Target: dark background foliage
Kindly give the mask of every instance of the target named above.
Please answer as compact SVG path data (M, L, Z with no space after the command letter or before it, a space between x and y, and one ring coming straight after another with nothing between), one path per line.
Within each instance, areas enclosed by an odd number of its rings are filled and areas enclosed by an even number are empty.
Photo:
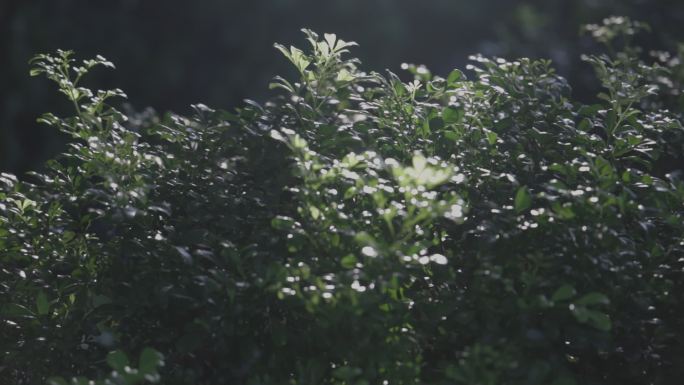
M134 106L152 106L158 110L188 111L189 104L198 102L228 108L241 104L243 98L265 98L268 82L273 75L289 72L284 61L273 60L272 42L301 42L299 29L304 26L364 42L356 52L369 68L395 68L402 62L422 63L438 73L447 73L451 68L463 66L469 54L480 52L487 55L546 57L553 59L554 65L574 86L574 96L581 98L595 93L597 85L592 77L582 78L588 67L579 61L579 53L589 50L587 38L578 37L578 26L612 14L627 15L650 23L655 31L641 44L649 48L672 48L675 41L684 37L684 3L677 0L553 0L531 1L489 0L432 0L428 1L392 0L259 0L250 1L218 0L185 1L181 0L150 1L134 0L107 1L75 0L3 0L0 4L0 160L0 170L22 173L37 167L63 149L64 139L60 134L36 123L36 116L54 106L68 107L42 82L31 80L26 73L27 61L35 52L49 52L57 48L74 49L85 56L100 54L115 59L119 70L92 82L97 87L117 86L126 90Z

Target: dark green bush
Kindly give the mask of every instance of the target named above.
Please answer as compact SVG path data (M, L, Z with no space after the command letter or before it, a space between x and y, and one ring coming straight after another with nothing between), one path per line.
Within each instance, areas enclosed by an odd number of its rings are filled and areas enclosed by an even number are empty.
M309 51L275 45L297 68L299 79L274 79L283 95L262 105L252 102L232 113L195 104L193 116L119 113L110 100L126 96L120 90L92 91L81 86L81 77L95 66L113 66L103 58L76 63L69 51L34 58L32 74L45 74L74 103L75 115L64 119L49 114L40 119L73 137L70 149L43 172L20 182L5 173L0 179L0 350L0 377L13 384L40 384L53 375L105 378L100 383L234 384L676 384L684 374L684 308L680 297L684 287L684 183L681 178L684 135L678 102L682 69L677 58L661 52L651 64L628 41L643 26L624 18L612 18L586 30L609 47L611 55L587 56L605 90L591 106L573 101L569 84L554 72L549 61L524 59L509 61L473 56L472 79L456 69L446 77L433 76L424 66L405 65L415 79L407 83L394 74L364 73L357 60L343 58L353 43L305 30ZM141 357L132 369L124 352Z

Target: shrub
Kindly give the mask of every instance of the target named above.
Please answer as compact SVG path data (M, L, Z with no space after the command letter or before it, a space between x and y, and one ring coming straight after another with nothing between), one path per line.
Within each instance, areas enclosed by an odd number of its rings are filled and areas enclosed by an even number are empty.
M232 113L195 104L193 117L118 112L111 101L125 96L120 90L92 91L81 85L82 76L97 66L114 67L102 57L77 63L70 52L35 57L32 74L45 74L74 105L75 115L64 119L47 113L41 120L73 137L69 151L24 182L4 173L0 179L1 376L16 384L42 383L51 375L108 376L102 383L158 382L158 367L165 384L321 384L673 384L682 376L684 313L680 296L684 282L682 149L684 134L677 105L680 65L662 52L663 64L645 62L628 40L642 25L623 18L613 18L587 29L614 54L587 57L605 90L592 105L573 101L570 87L545 60L473 58L472 79L457 69L441 78L420 65L404 65L414 79L405 83L396 74L363 73L357 60L344 58L353 43L304 29L310 50L275 45L297 68L299 79L276 78L271 86L282 94L263 105L250 101ZM143 351L137 370L130 368L125 354Z

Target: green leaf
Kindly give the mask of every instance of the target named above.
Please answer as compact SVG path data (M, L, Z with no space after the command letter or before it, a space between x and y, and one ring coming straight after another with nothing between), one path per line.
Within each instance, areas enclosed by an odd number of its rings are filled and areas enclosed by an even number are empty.
M425 157L419 154L415 154L412 158L412 164L413 168L417 171L421 171L425 169L427 164L427 161Z
M138 368L142 375L147 375L156 373L158 367L163 365L163 355L157 351L153 349L148 347L143 350L140 356L139 361L139 366Z
M459 82L460 80L465 78L463 72L457 69L455 69L448 75L447 80L447 84L452 85L455 83Z
M76 236L75 232L66 230L62 235L62 239L64 243L67 243L73 240Z
M28 308L22 305L14 303L10 303L2 307L0 314L5 316L32 317L36 314Z
M50 385L68 385L68 383L63 378L59 377L52 377L47 380L47 384Z
M606 305L610 303L610 301L608 297L601 293L595 292L587 294L582 297L576 301L577 304L582 305L592 305L601 304Z
M345 191L344 198L346 200L351 198L357 194L357 189L355 186L351 186L353 187L350 187Z
M606 120L606 124L605 122L607 132L612 135L612 134L617 127L615 127L617 120L617 116L615 111L611 109L608 113Z
M289 92L290 93L295 93L295 91L293 87L290 83L283 79L276 79L276 80L270 83L269 84L269 89L272 89L281 88Z
M402 96L404 95L406 91L406 87L402 82L398 81L393 81L392 84L392 86L397 96Z
M49 313L49 309L50 307L48 299L44 291L40 291L36 299L36 304L37 314L40 315L46 315Z
M326 42L331 50L334 50L335 48L337 37L335 34L324 33L324 38Z
M350 81L354 79L354 76L348 70L343 68L338 73L336 77L336 81L339 82L346 82Z
M587 118L585 118L581 120L577 127L578 130L583 131L587 131L591 128L592 124L590 120Z
M277 43L273 45L277 49L287 58L294 64L301 73L307 68L310 63L308 59L301 50L295 47L291 46L289 49L282 45Z
M588 319L588 323L594 327L600 330L605 331L610 331L612 327L612 323L609 316L603 313L591 310L587 310Z
M515 198L514 202L514 206L516 213L520 213L526 210L531 207L532 199L526 186L518 188Z
M584 307L571 304L570 307L572 313L575 317L580 323L585 323L589 320L589 316L588 314L589 310Z
M552 207L554 211L558 216L560 218L566 220L573 219L576 215L573 210L571 205L561 205L557 203L559 202L555 202Z
M461 134L455 131L444 131L443 133L446 138L452 141L458 141L462 136Z
M496 144L498 138L498 134L497 133L492 131L488 131L486 135L487 135L487 139L489 144L492 145Z
M319 209L315 206L309 206L309 210L312 218L315 220L316 220L320 217L321 213L320 209Z
M559 301L563 301L571 298L575 296L576 295L576 291L574 287L570 285L566 284L564 285L563 285L554 292L552 299L554 302Z
M271 222L272 227L279 230L289 230L293 228L295 224L295 222L292 218L284 216L278 216L274 218L273 218Z
M357 262L357 260L356 256L352 254L348 254L341 259L341 266L348 269L354 268Z
M442 111L442 118L446 124L460 123L463 119L465 112L462 108L458 108L449 106Z
M349 381L362 373L361 369L354 367L347 366L343 366L333 370L333 376L339 379Z
M277 49L287 58L290 60L292 60L291 54L290 53L288 49L284 46L280 44L276 43L275 42L274 47Z
M118 371L123 371L125 367L129 365L128 357L122 352L117 350L109 353L106 358L106 361L111 368Z

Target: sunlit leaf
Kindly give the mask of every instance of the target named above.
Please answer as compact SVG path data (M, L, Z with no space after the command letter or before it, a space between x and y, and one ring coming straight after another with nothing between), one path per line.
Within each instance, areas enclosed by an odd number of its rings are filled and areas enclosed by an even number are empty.
M520 213L526 210L530 207L532 203L532 199L528 190L527 187L523 186L518 189L515 196L514 203L515 212Z

